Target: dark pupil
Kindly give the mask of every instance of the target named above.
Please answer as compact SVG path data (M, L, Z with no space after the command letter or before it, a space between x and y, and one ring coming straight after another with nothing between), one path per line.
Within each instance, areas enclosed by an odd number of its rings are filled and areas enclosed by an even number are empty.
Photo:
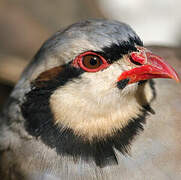
M99 57L91 55L86 55L88 56L83 57L83 62L84 66L90 69L95 69L99 67L102 63L101 64L101 59Z
M90 60L90 64L93 66L97 64L98 62L97 63L97 58L96 57L92 57Z

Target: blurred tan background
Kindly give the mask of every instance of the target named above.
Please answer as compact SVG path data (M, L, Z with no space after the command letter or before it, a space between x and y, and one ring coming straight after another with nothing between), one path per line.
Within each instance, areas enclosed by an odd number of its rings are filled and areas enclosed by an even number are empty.
M81 19L103 17L103 16L95 0L37 0L0 0L0 110L13 87L17 81L22 71L42 44L47 38L58 30Z
M9 0L0 0L0 110L24 68L28 63L44 41L51 35L58 30L81 19L92 18L111 18L126 22L132 26L144 41L144 42L158 45L177 46L177 54L181 50L179 47L181 38L180 34L181 24L180 0L174 0L174 4L172 0L157 1L153 0L148 2L144 0L85 0ZM179 12L175 11L178 6Z

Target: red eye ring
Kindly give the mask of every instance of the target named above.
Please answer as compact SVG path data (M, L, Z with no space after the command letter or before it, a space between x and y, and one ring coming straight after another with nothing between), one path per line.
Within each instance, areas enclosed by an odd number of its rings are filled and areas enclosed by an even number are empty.
M108 67L109 65L105 59L101 56L93 52L86 52L82 54L81 54L75 58L75 60L73 62L73 66L82 68L84 70L88 72L95 72L99 71ZM94 61L95 62L99 64L87 64L90 62L86 63L88 62L85 63L85 60L88 61L92 59L92 57Z

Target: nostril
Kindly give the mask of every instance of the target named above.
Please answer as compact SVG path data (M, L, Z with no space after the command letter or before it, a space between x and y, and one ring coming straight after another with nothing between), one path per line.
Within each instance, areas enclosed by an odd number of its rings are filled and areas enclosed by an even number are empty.
M136 61L130 56L129 58L132 63L136 65L142 65L142 64Z
M130 55L130 61L136 65L141 65L145 64L146 60L146 58L145 53L141 51L142 52L132 52Z

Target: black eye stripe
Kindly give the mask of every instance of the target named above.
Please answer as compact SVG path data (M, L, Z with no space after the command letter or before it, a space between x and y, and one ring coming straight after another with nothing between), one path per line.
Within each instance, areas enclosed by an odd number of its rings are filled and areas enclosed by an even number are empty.
M123 42L120 44L114 44L116 43L109 45L111 46L104 47L103 46L102 51L100 51L94 52L100 55L106 59L107 63L111 64L120 59L124 56L123 55L127 54L134 51L137 51L137 47L136 49L135 45L143 46L142 42L137 40L130 40L130 42Z

